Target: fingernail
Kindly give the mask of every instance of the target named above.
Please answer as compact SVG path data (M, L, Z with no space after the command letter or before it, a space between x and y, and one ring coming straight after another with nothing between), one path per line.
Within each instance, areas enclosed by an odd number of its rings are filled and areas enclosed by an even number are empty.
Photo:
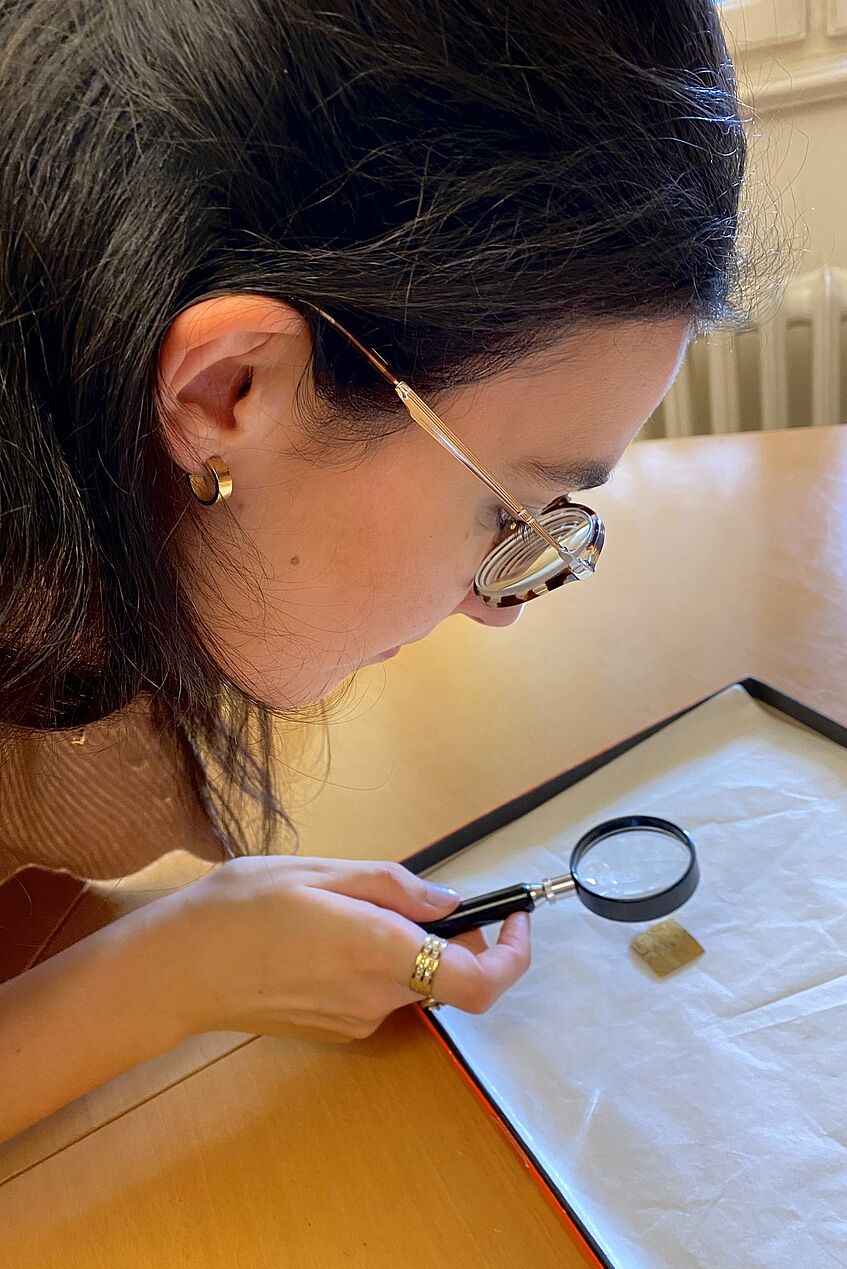
M451 887L443 886L433 883L428 883L427 888L427 898L430 903L436 906L443 906L450 902L454 902L460 899L459 893Z

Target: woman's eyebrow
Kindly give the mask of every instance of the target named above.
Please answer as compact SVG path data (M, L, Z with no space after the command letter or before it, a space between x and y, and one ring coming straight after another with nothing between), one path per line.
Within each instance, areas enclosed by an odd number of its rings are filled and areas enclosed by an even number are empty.
M607 482L610 478L612 469L609 464L600 460L590 460L583 462L549 462L536 458L522 459L514 465L516 476L527 478L550 486L555 490L575 491L595 488Z

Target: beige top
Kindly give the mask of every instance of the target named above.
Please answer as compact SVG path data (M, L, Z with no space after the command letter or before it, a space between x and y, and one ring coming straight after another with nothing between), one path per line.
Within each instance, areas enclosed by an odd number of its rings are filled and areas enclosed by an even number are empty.
M63 870L85 879L117 878L133 873L169 851L182 848L208 860L222 860L222 848L210 822L192 790L183 782L174 742L153 726L147 703L141 699L118 716L86 728L82 733L43 734L22 739L4 751L0 779L0 883L29 864Z

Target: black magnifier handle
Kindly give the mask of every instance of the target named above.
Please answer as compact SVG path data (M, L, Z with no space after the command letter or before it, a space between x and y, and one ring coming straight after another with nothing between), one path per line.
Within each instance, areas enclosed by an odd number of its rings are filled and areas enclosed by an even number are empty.
M447 916L421 926L428 932L447 938L469 930L502 921L514 911L533 911L539 902L552 901L574 891L589 910L605 918L628 923L652 921L677 909L689 899L699 883L699 868L694 844L687 832L669 821L650 816L637 815L614 818L597 825L582 836L571 853L569 872L537 884L521 883L464 900ZM672 870L671 878L666 876L658 888L648 887L638 893L604 893L593 876L584 874L586 858L603 865L603 857L597 853L604 844L615 846L623 835L640 830L660 837L665 844L669 838L684 847L682 852L676 847L677 858L669 860L660 853L652 860L660 868L669 865ZM614 855L605 861L605 867L618 868Z
M539 901L551 901L576 888L570 874L553 879L548 879L539 884L521 883L464 900L445 918L422 924L424 930L444 938L452 937L466 931L502 921L513 912L533 910Z

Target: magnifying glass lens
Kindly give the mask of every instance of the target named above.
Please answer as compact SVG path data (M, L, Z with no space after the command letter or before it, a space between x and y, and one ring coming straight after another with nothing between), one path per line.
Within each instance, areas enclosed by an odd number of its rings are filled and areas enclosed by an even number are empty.
M574 870L574 877L582 886L600 896L620 900L636 900L660 894L680 881L690 864L691 853L684 843L660 831L640 827L615 831L600 838L585 850Z

